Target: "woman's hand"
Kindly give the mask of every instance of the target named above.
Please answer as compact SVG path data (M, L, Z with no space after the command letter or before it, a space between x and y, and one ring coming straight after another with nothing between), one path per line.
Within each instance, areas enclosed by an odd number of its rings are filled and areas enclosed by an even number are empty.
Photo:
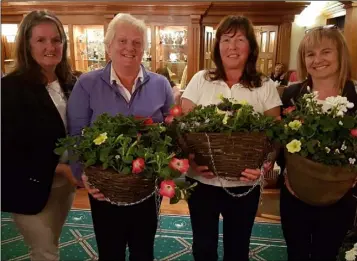
M194 158L194 154L190 154L189 156L189 160L190 166L194 171L196 175L201 176L205 178L210 179L217 177L210 171L209 170L208 166L199 166L195 163Z
M106 200L105 196L101 193L100 192L98 189L94 189L89 186L88 181L88 177L84 174L82 174L82 179L84 186L88 192L90 194L96 199L100 201L104 201Z
M59 163L56 167L55 173L64 176L73 186L77 186L77 181L73 175L71 169L69 165L63 163Z
M244 177L240 177L240 181L243 181L248 182L257 180L261 175L262 174L260 169L246 169L242 172L242 176ZM263 174L264 174L271 170L273 163L271 162L265 162L263 165Z

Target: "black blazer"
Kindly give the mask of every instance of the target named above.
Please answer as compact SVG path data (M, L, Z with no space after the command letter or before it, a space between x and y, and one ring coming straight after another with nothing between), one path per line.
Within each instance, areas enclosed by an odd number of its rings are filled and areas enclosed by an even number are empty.
M58 139L66 135L65 128L62 119L49 94L44 84L34 84L25 79L24 75L18 74L10 74L1 79L1 152L1 211L25 214L36 214L42 211L46 204L51 190L55 169L59 160L59 156L54 153L55 145ZM67 98L75 82L68 84L60 84Z
M283 109L293 105L298 99L308 92L307 87L307 81L302 83L294 84L285 89L282 96ZM346 97L349 102L354 102L354 108L348 109L347 114L352 115L356 115L357 109L357 86L351 81L347 81L342 92L342 96ZM277 161L277 163L281 168L281 172L283 172L285 168L285 161L284 154L282 149L279 154Z

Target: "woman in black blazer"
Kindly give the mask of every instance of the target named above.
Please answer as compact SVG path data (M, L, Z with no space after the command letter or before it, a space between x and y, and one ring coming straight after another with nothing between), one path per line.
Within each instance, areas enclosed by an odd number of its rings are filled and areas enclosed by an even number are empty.
M1 166L2 186L1 210L13 213L13 218L25 241L29 245L31 260L59 260L58 249L58 242L62 228L73 201L75 193L75 180L69 167L66 163L66 155L60 157L54 153L57 140L66 136L66 103L75 80L73 76L66 56L67 48L66 36L61 22L52 14L45 11L33 11L26 16L20 25L16 40L16 67L14 71L1 79L1 147L2 151Z

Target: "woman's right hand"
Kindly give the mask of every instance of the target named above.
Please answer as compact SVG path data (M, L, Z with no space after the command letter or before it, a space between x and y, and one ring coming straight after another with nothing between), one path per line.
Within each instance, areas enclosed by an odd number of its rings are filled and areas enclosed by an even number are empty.
M194 154L189 154L189 159L190 167L194 170L195 174L203 177L209 179L215 178L216 176L210 171L209 170L208 166L200 166L195 163L194 158L195 157Z
M82 174L82 180L85 187L89 194L91 194L93 197L94 198L101 201L105 201L106 200L105 197L98 189L94 189L89 186L88 181L88 177L84 174Z

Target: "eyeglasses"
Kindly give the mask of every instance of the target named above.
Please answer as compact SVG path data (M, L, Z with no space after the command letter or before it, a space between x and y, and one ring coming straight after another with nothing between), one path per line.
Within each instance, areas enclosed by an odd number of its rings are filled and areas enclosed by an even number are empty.
M316 30L325 30L334 29L338 29L340 28L336 25L331 24L329 25L320 26L312 28L305 30L305 34L306 34L311 31Z

